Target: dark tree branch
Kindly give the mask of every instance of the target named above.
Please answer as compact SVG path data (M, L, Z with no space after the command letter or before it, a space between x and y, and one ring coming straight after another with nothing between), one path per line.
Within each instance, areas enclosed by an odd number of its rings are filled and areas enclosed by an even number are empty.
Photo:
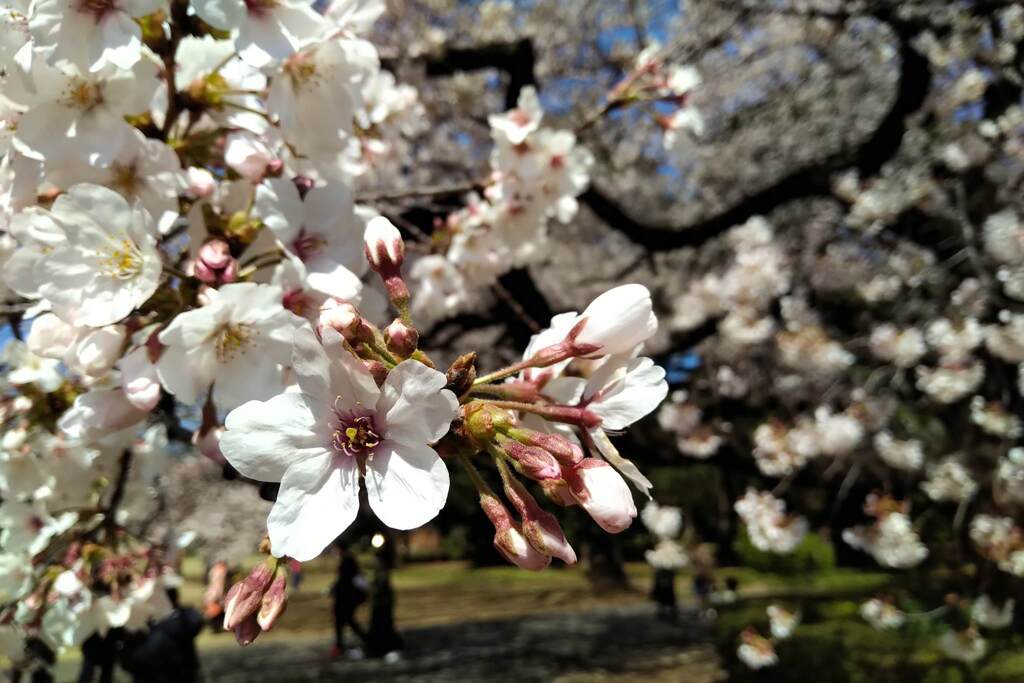
M523 87L537 84L534 67L535 55L532 42L527 38L515 42L486 44L472 47L449 47L439 54L427 57L425 63L427 76L445 76L457 73L492 68L507 72L509 79L505 101L506 109L515 108L519 94Z

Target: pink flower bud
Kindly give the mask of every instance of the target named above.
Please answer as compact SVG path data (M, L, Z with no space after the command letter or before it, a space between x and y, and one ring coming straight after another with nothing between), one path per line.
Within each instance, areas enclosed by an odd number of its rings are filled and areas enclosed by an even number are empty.
M388 349L397 355L402 358L407 358L413 354L417 348L419 339L417 330L404 324L400 319L395 319L385 330L385 337Z
M321 306L318 327L321 332L325 329L330 328L335 330L350 342L355 343L373 340L373 330L352 304L332 298L328 300Z
M538 447L524 445L514 440L501 438L499 442L502 449L514 460L517 471L530 478L538 481L548 479L563 479L561 467L552 454Z
M400 232L387 218L377 216L369 221L364 232L364 247L367 260L374 271L386 276L398 273L404 260L405 248Z
M296 176L291 180L296 187L300 196L303 200L310 190L314 188L315 184L314 180L306 176L301 176Z
M524 429L516 429L509 433L516 440L529 445L539 447L552 454L562 466L569 467L576 465L583 459L584 454L579 445L559 434L553 434Z
M280 159L275 158L269 161L266 167L266 176L275 178L280 177L284 169L284 162Z
M577 560L575 552L567 540L556 518L541 508L533 497L519 481L510 475L503 476L506 496L516 509L523 521L521 527L523 535L531 546L545 555L557 557L569 565L575 564Z
M255 614L252 614L232 629L239 645L244 647L252 643L262 631Z
M505 506L493 494L481 494L481 506L497 530L494 539L494 546L509 562L524 569L535 571L545 568L550 564L551 557L536 550L526 539L520 526L515 523Z
M193 273L195 277L206 284L217 286L235 281L238 275L238 262L231 254L229 245L222 239L212 239L201 246L193 266Z
M286 608L287 602L287 596L286 592L287 582L286 572L280 572L263 596L260 609L257 617L257 621L262 630L269 631Z
M273 572L265 563L261 562L251 572L247 578L231 587L225 599L224 608L224 630L233 630L258 611L261 605L264 593L269 586L273 578Z
M619 533L630 526L637 513L628 485L619 473L605 461L594 458L584 458L577 466L566 472L566 480L573 496L601 528L610 533Z
M216 190L217 184L215 179L211 173L205 169L197 167L189 167L185 173L188 193L194 198L201 199L210 197Z

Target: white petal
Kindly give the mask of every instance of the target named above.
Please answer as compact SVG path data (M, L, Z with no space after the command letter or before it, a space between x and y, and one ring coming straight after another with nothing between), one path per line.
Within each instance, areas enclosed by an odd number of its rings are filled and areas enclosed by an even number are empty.
M230 412L225 421L226 431L221 435L220 448L226 459L244 476L259 481L281 481L289 466L310 459L329 456L328 445L331 436L325 432L326 426L319 427L315 416L303 394L282 393L266 401L250 401Z
M285 472L277 499L268 518L268 528L273 554L278 557L287 555L301 562L315 558L339 535L344 532L356 517L359 508L357 472L354 460L346 459L332 463L331 458L315 458L292 466Z
M414 360L405 360L390 371L382 388L381 398L377 405L377 413L385 417L387 439L414 446L435 442L446 434L458 410L458 401L452 392L443 389L446 383L445 375Z
M631 360L619 376L609 379L609 383L600 388L598 397L588 408L603 419L602 428L615 430L623 429L655 410L667 396L668 390L664 369L656 365L648 358L639 358ZM591 395L591 388L588 384L587 395Z
M389 440L381 444L367 463L365 482L369 504L378 518L387 526L401 530L414 529L433 519L445 504L449 488L449 475L445 464L433 449L425 445L414 446L396 443Z

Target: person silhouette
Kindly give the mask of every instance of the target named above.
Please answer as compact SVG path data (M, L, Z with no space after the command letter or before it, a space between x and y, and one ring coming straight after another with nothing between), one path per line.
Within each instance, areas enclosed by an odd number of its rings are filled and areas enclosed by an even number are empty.
M345 654L352 658L363 658L362 648L354 647L346 654L344 639L344 630L347 625L365 646L366 633L355 618L355 610L366 600L368 585L365 578L361 573L355 556L344 542L337 543L340 558L337 579L332 589L334 603L335 643L331 651L331 656L336 657Z
M395 629L394 620L395 598L390 579L390 573L395 563L394 545L388 537L378 533L374 538L374 545L377 546L375 571L371 605L371 619L366 641L367 653L369 657L382 657L389 662L397 661L401 657L400 652L404 646L403 639Z

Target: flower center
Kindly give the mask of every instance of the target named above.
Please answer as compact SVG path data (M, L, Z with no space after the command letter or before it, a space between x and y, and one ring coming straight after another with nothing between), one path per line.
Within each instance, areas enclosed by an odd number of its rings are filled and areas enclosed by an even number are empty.
M321 251L326 244L326 240L317 235L308 233L303 226L292 243L292 251L304 262L314 255Z
M254 333L248 325L240 324L228 324L221 328L217 334L214 344L218 360L223 363L229 361L238 353L244 353L245 347L249 345L250 340Z
M336 419L332 436L332 446L339 452L351 457L363 455L373 456L373 449L381 444L382 439L375 422L373 414L348 411L341 411L335 408Z
M72 82L65 94L64 103L70 107L79 109L88 112L103 103L103 91L99 84L89 82L82 79L76 78Z
M103 273L111 277L122 280L129 280L138 276L143 271L143 259L140 249L132 240L125 238L118 244L115 243L105 257L100 258L100 266Z
M308 53L297 53L286 59L283 65L283 69L287 74L292 82L293 87L297 89L306 85L317 77L317 67L312 54Z
M119 190L125 195L130 196L135 196L139 188L140 180L135 164L121 165L116 163L111 165L110 172L110 185Z
M78 12L91 15L98 22L102 20L105 16L117 10L117 3L113 0L80 0L77 5Z
M257 18L263 18L270 14L271 12L278 4L278 0L245 0L245 4L249 14Z

